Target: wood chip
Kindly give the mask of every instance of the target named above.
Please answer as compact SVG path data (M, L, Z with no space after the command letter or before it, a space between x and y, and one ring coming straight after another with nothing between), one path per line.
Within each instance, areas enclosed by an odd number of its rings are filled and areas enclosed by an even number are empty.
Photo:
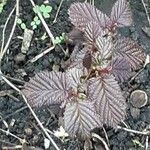
M32 40L33 32L34 34L33 30L25 29L24 31L24 35L22 44L21 51L23 54L26 54L29 48L31 40Z

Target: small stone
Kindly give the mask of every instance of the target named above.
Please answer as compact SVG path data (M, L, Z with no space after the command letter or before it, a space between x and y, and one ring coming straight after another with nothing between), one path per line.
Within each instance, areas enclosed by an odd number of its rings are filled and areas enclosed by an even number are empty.
M30 136L31 134L32 136L32 129L28 128L26 128L25 131L26 134Z
M140 109L132 107L130 110L131 116L135 119L137 119L139 117L140 113Z
M147 104L148 98L147 94L143 91L141 90L136 90L132 92L130 96L130 102L132 105L133 106L137 108L139 108L143 107Z
M25 57L26 57L24 54L20 53L16 55L14 59L17 64L18 64L25 61Z

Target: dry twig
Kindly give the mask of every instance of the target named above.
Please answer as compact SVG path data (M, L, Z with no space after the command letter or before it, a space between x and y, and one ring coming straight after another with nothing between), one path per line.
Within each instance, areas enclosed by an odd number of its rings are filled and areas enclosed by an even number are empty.
M4 130L0 128L0 131L6 134L7 135L9 135L19 140L21 144L22 143L23 144L27 142L25 140L20 138L20 137L17 136L12 133L11 133L8 131Z
M128 132L137 134L146 135L146 136L150 135L150 131L139 131L126 128L119 126L117 126L117 129L120 129Z
M104 130L105 137L107 141L108 146L110 146L108 136L106 131L104 127L103 128L103 132Z
M20 90L16 87L8 80L2 75L2 79L10 86L20 94L23 98L26 104L34 117L40 127L47 137L51 142L56 149L56 150L60 150L57 145L48 133L46 129L44 127L40 121L31 107L28 102L26 98Z
M3 140L0 139L0 143L4 143L8 145L15 146L16 144L8 142L9 141Z
M46 54L48 53L55 48L55 41L54 43L55 39L47 24L44 19L40 12L37 12L37 14L39 17L43 25L46 30L46 31L48 34L52 42L53 46L46 50L40 54L36 56L31 60L28 62L34 62L38 60L38 59L42 57ZM30 1L33 6L33 7L37 7L36 6L33 0L30 0Z
M22 107L14 112L0 119L0 122L3 121L3 120L8 118L24 110L28 108L29 107L25 106L23 107Z
M61 0L58 8L54 19L53 22L54 23L56 23L57 22L57 18L60 11L60 9L64 0Z
M9 147L11 146L7 147L9 146L5 147L7 146L3 147L2 146L2 150L18 150L18 149L22 150L23 148L23 146L21 145L15 145L17 146L13 146Z
M7 94L11 94L15 91L11 90L2 90L4 91L0 91L0 97L3 97L9 95Z
M11 87L19 93L23 98L26 104L30 110L32 114L42 130L45 134L49 140L50 140L54 147L58 150L60 150L57 145L48 133L47 131L42 124L36 115L31 107L27 101L26 97L23 94L20 90L21 89L19 89L14 85L2 74L1 69L0 71L0 75L3 80ZM8 40L4 48L0 54L1 58L0 56L0 61L1 61L8 48L10 42L12 37L15 30L16 25L17 21L17 17L19 16L19 0L16 0L16 14L15 19L10 35ZM0 129L0 131L1 131L12 136L16 138L22 142L23 142L21 138L18 137L11 133L7 133L9 132L2 129ZM38 12L39 17L46 28L47 29L48 27L44 20L43 19L42 15L39 13ZM48 32L51 37L52 42L53 40L53 36L50 31L49 29L48 31ZM34 6L35 8L35 5L33 1L31 0L30 0Z
M96 133L92 133L92 137L99 139L103 144L106 150L110 150L107 144L104 139L97 134Z
M92 5L95 5L95 0L93 0L92 3Z
M20 100L16 97L10 94L7 94L7 96L14 100L14 101L19 102Z
M17 19L19 15L19 5L18 7L19 3L19 0L17 4L16 2L16 14L13 26L8 39L6 44L4 48L2 49L1 50L0 57L0 61L1 61L8 48L13 35L16 27L17 21ZM11 18L12 13L10 16ZM12 12L13 12L13 11L12 10ZM6 23L6 25L7 25L7 24ZM3 41L3 43L4 43L4 42Z
M149 136L146 136L146 139L145 150L148 150L149 144L148 145Z
M145 10L146 16L150 27L150 20L149 13L146 7L146 5L144 1L145 0L141 0L144 8Z
M54 46L53 46L49 48L44 51L36 56L30 60L28 61L32 63L33 63L38 60L38 59L42 57L46 54L48 53L56 47Z
M16 4L10 13L5 23L2 33L2 39L1 52L1 54L4 48L5 40L5 33L7 26L8 23L14 11L15 11L16 6ZM1 57L2 57L2 56L1 55Z

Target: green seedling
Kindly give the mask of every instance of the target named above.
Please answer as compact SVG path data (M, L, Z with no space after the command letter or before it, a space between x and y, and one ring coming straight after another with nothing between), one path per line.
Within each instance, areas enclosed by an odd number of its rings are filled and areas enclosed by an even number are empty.
M3 0L1 1L0 2L0 15L2 13L3 9L6 4L7 0Z
M131 141L134 143L135 147L136 145L142 148L144 148L144 145L137 139L135 139Z
M22 21L19 17L17 20L17 24L20 25L21 29L25 30L26 28L26 24L22 22Z
M33 10L37 15L37 13L41 13L42 14L44 18L50 18L50 14L52 10L52 7L51 6L47 6L43 4L40 6L38 6L38 5L33 8Z
M38 5L33 8L33 10L36 14L41 13L44 18L50 18L50 14L52 10L52 7L51 6L47 6L43 4L40 6L38 6ZM33 22L32 20L31 24L33 31L35 28L36 30L38 26L41 22L38 17L39 16L36 16L33 18Z
M43 41L44 40L47 38L46 32L45 32L40 39Z
M54 42L56 45L61 43L61 41L59 37L56 37L54 40Z
M52 7L50 6L45 6L44 4L40 6L40 10L43 14L44 18L50 18L50 14L52 10Z
M61 36L57 36L54 41L54 42L56 45L59 44L63 43L65 40L65 33L62 33Z
M31 25L33 30L37 28L37 27L41 22L38 17L39 16L36 16L33 18L33 22L32 20Z

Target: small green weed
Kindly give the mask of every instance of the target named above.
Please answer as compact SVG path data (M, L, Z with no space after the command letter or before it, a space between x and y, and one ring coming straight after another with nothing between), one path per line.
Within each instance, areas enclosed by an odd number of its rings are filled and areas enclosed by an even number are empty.
M52 10L52 8L53 7L49 6L43 4L39 6L38 5L33 8L33 10L35 13L36 14L41 13L44 18L50 18L50 14ZM41 23L41 21L37 15L33 18L33 19L31 23L30 24L32 28L32 30L34 30L38 28L38 27ZM54 42L55 45L64 43L65 41L65 33L63 33L59 36L56 36ZM17 20L17 24L20 25L21 29L25 30L27 28L25 23L19 18ZM44 40L46 38L46 34L44 34L41 38L41 40Z
M37 28L37 27L41 22L37 16L36 15L33 19L33 22L32 20L31 25L33 30Z
M139 147L144 148L144 146L138 139L135 139L131 141L135 144L134 145Z
M55 41L54 39L54 43L57 44L55 45L63 43L65 40L65 33L62 33L61 36L56 36Z
M43 4L40 6L37 5L37 6L33 8L33 10L37 15L37 13L41 13L42 14L44 18L50 18L50 14L52 10L52 7L51 6L47 6Z
M26 28L26 24L22 22L22 21L19 17L17 20L17 24L20 25L21 29L25 30Z
M7 0L3 0L1 1L0 2L0 15L2 13L3 9L6 4Z
M38 5L33 8L33 10L35 13L36 14L41 13L42 15L45 19L50 18L50 14L52 10L52 8L53 7L49 6L42 4L43 5L39 6ZM32 20L31 25L33 30L37 29L38 25L40 25L41 22L38 16L36 16L33 18L33 22Z

